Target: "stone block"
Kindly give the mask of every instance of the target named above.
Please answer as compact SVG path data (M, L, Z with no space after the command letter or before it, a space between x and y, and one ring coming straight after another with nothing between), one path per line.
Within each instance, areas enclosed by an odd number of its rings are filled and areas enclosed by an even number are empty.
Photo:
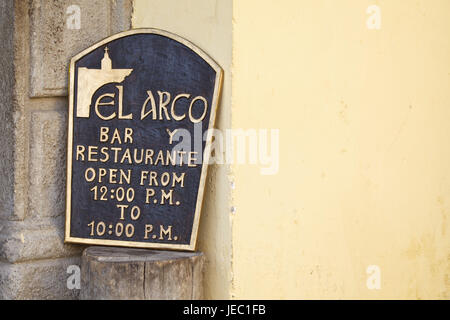
M29 187L28 197L29 197L27 218L38 219L46 217L55 217L64 215L65 211L66 180L67 128L66 114L58 111L41 111L32 113L31 120L30 150Z
M31 299L62 300L67 300L78 299L80 290L75 289L71 290L67 288L67 279L71 276L67 272L69 265L79 265L80 262L79 257L66 258L51 260L44 260L13 264L7 263L0 263L0 299L26 300Z
M132 7L131 0L61 0L57 1L35 0L31 6L31 78L30 97L55 96L62 96L67 95L67 79L69 62L71 57L97 42L115 33L130 29L131 25L131 15Z
M12 0L5 0L0 2L0 30L3 30L0 34L0 69L0 164L0 199L0 217L5 218L11 216L14 209L14 162L14 131L13 108L13 93L15 81L14 68L14 17L13 12L14 4Z
M34 222L9 222L5 221L0 224L0 260L6 261L11 263L15 263L33 260L68 257L76 255L80 256L84 246L72 244L64 244L64 216L57 218L52 218L38 223Z

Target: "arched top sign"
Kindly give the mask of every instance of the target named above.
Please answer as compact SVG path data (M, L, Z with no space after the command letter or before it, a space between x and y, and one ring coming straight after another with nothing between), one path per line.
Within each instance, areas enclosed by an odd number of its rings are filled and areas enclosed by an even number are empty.
M150 35L150 34L157 35L176 41L190 49L203 59L215 70L217 74L221 74L222 70L220 66L210 57L201 49L188 40L181 37L173 33L164 30L153 28L139 28L121 32L106 38L99 42L84 50L73 57L70 62L70 67L72 68L74 63L85 55L98 48L101 47L114 40L133 35L139 34L143 34Z

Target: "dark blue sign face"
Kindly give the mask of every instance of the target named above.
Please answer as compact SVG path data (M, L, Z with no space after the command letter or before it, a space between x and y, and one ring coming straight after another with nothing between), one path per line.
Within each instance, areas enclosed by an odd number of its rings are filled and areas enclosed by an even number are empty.
M136 29L112 36L84 51L71 60L70 80L66 236L67 242L157 248L194 250L197 232L211 140L211 132L214 122L222 74L220 67L198 48L182 38L160 30L150 29Z

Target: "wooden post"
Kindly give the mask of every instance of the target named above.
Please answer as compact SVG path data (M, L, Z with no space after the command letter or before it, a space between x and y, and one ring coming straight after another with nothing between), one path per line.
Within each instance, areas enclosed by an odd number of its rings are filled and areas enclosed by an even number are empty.
M80 299L85 300L133 299L142 300L203 299L203 269L204 257L202 252L185 252L154 250L93 246L85 249L82 255L81 278L81 286Z

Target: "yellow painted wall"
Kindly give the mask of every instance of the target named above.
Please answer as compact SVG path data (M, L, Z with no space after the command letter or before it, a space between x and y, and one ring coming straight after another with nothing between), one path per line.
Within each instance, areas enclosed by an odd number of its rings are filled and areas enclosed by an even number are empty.
M220 65L224 71L224 78L220 103L217 110L216 127L223 130L230 127L231 121L231 79L232 5L231 1L214 0L134 0L133 28L149 27L163 29L177 34L191 41L202 49ZM205 190L197 245L198 249L205 253L207 260L205 276L205 298L230 299L231 275L231 242L230 199L230 167L223 165L212 165L209 169Z
M237 209L233 221L233 298L450 298L450 241L449 234L450 182L450 0L428 0L424 1L301 0L238 0L233 2L233 69L232 126L246 128L280 128L280 170L276 176L263 176L253 166L234 166L236 187L233 191L233 203ZM370 30L366 27L367 7L376 3L381 9L381 30ZM381 270L381 290L371 290L366 287L367 265L378 265Z
M218 128L263 128L280 130L280 167L277 175L261 175L258 165L215 166L210 170L199 238L200 249L206 252L209 261L206 285L208 298L409 298L450 298L450 237L449 233L450 183L450 0L398 0L392 1L336 0L181 0L159 1L135 0L133 27L161 27L186 37L204 49L224 68L226 77L218 122ZM368 265L379 265L381 272L381 290L369 290L366 285ZM377 4L381 10L381 29L372 31L367 28L367 6ZM229 187L231 179L236 184L234 189ZM230 216L231 205L236 209Z

